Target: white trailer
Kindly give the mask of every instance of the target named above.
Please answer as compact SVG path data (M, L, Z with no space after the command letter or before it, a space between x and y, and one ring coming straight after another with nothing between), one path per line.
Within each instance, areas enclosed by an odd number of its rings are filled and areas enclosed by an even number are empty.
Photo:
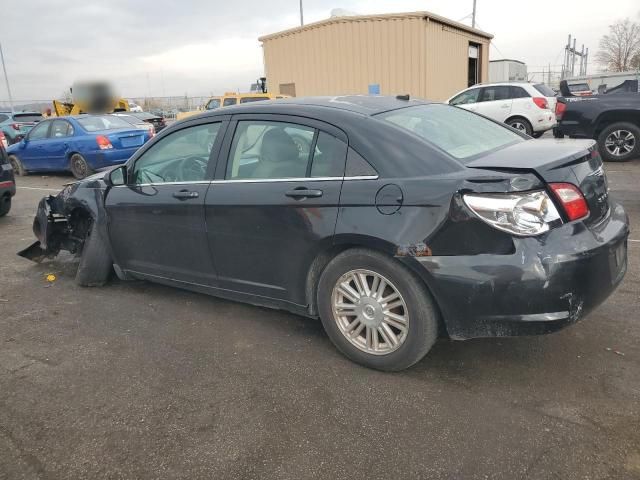
M499 60L493 60L489 62L489 83L519 81L528 81L527 72L527 68L526 64L520 61L511 59L503 59Z
M586 83L593 92L597 94L601 94L606 93L612 89L621 85L626 81L636 81L640 80L640 71L630 71L628 72L605 72L581 76L571 77L566 79L569 85L580 84Z

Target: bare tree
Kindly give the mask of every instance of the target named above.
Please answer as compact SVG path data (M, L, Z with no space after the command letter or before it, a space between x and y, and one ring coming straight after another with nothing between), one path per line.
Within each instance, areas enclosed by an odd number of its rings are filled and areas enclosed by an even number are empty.
M637 68L638 57L640 56L640 25L627 18L609 26L609 34L605 35L600 39L599 46L599 50L596 55L596 61L607 70L617 72L627 71L633 68Z

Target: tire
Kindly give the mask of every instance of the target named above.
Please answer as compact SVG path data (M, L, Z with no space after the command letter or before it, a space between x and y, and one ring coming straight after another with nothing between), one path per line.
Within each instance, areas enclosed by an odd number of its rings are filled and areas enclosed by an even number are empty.
M536 139L537 139L543 136L545 132L533 132L531 136Z
M339 351L353 361L367 367L385 371L398 371L408 368L423 358L438 338L439 315L430 294L421 280L400 262L378 252L357 248L340 253L327 265L320 278L317 293L318 309L325 331ZM367 277L367 287L372 291L376 285L375 275L389 284L376 296L362 296L358 304L343 296L337 285L348 282L352 272ZM404 303L400 306L392 307L387 313L406 318L404 333L395 326L386 323L389 319L382 311L390 304ZM349 340L344 330L357 322L368 322L372 324L361 328L359 323L351 333L359 332ZM348 312L341 307L334 307L334 303L338 305L352 304L354 313L342 316L334 312ZM394 292L399 294L398 298L376 304L376 297L390 297ZM389 328L394 334L398 344L389 341ZM375 352L369 345L374 345L373 334L379 350ZM353 283L347 283L353 289Z
M76 179L82 179L94 173L93 169L89 165L82 155L78 154L73 154L70 159L69 164L69 168L71 172Z
M564 135L560 129L556 127L554 127L553 130L553 134L554 138L559 139L563 139L564 137Z
M12 199L10 195L5 195L0 198L0 217L2 217L8 214L11 209L12 201Z
M530 122L522 117L514 117L504 122L508 125L518 130L523 133L525 133L530 136L534 133Z
M99 233L94 224L93 224L85 241L82 249L80 262L78 268L75 279L76 284L87 287L104 285L110 277L113 265L112 260L106 248L106 243Z
M13 169L15 174L19 176L24 176L28 175L28 173L19 159L14 155L9 155L9 161Z
M626 162L636 157L640 156L640 129L637 125L627 122L616 122L606 127L599 135L597 140L600 153L603 159L610 162Z

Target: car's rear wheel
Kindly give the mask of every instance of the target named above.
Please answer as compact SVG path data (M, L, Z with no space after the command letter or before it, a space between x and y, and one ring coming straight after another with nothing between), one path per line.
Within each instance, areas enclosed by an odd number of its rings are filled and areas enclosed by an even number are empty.
M531 124L527 119L520 117L516 117L509 119L506 123L511 127L516 129L531 136L533 134L533 130Z
M338 349L350 359L367 367L388 371L398 371L409 367L424 357L437 339L438 331L438 314L430 295L421 280L399 262L380 253L364 249L350 249L336 256L323 271L319 283L317 295L319 313L326 332Z
M13 169L15 174L20 176L24 176L28 174L20 160L14 155L10 155L9 157L9 161Z
M0 217L2 217L8 214L11 208L12 202L11 196L9 195L3 195L0 199Z
M80 179L84 178L90 175L94 172L89 165L86 160L82 155L78 154L73 154L70 159L69 167L72 173L75 178Z
M95 224L96 223L92 223L82 248L80 261L75 279L76 283L81 286L100 286L105 284L108 280L111 274L113 263L105 241L101 236Z
M531 136L536 139L537 139L543 136L545 132L533 132Z
M616 162L625 162L640 155L640 128L634 124L626 122L619 122L608 126L602 131L598 137L598 144L601 155L605 161Z

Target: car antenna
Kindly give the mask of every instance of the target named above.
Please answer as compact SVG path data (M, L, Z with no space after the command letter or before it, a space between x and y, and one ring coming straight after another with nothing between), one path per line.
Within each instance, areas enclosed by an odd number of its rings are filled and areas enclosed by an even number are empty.
M398 95L397 94L396 99L400 100L404 100L406 101L410 100L410 95L408 94L404 94L402 95Z

